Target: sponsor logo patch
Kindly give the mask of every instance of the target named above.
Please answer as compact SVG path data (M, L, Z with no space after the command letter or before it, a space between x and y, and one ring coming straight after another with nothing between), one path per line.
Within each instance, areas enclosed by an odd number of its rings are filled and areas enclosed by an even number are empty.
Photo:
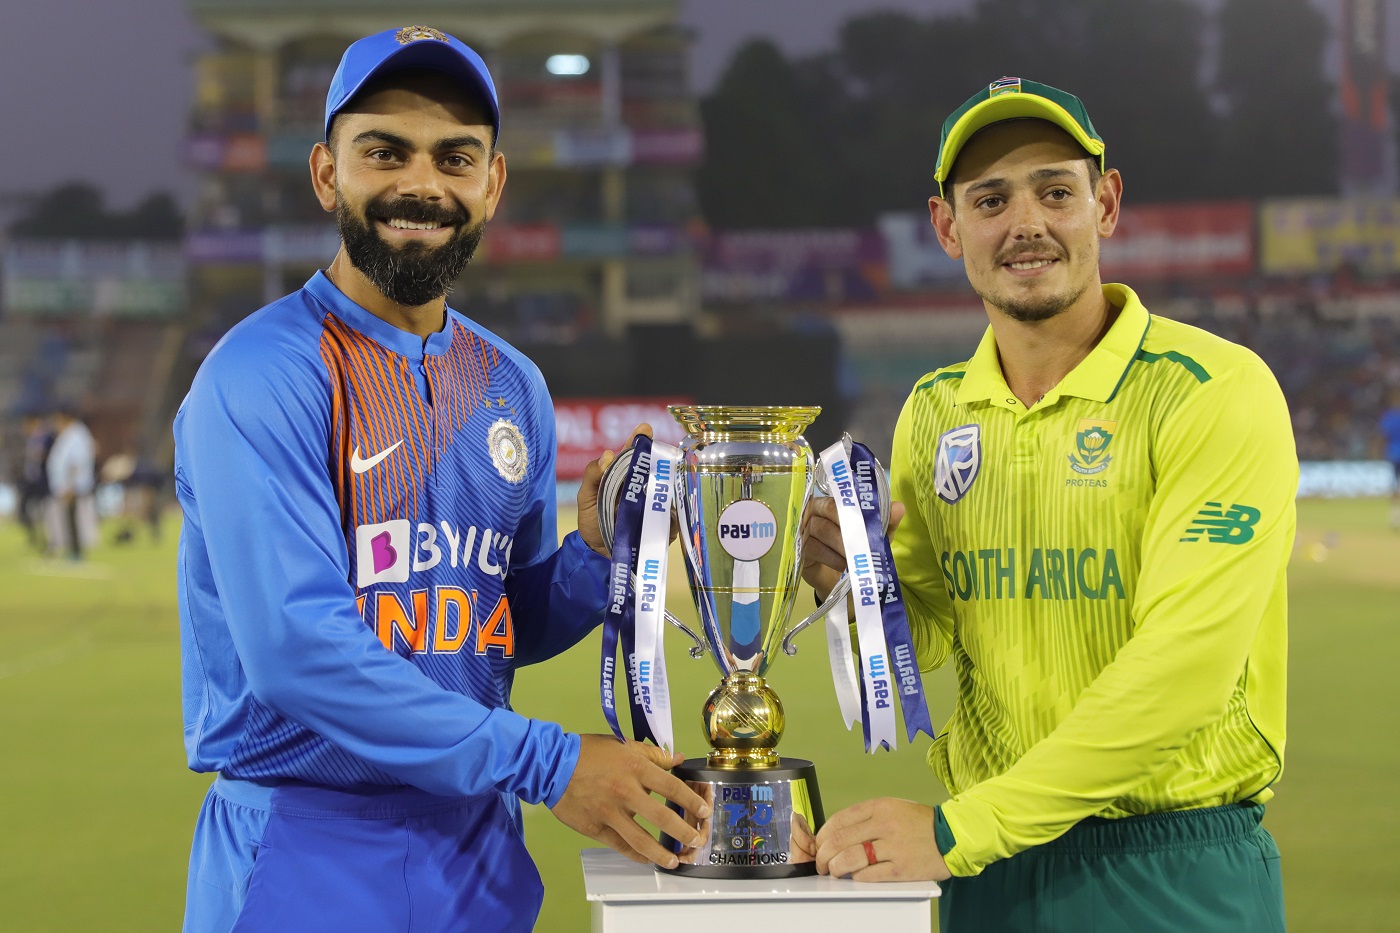
M374 524L357 526L356 533L357 585L362 588L377 583L400 583L409 580L412 545L410 538L410 521L401 519Z
M1191 522L1180 541L1188 543L1199 541L1204 536L1209 543L1239 545L1250 541L1254 535L1254 527L1262 513L1257 509L1246 505L1234 504L1227 508L1219 502L1207 502Z
M403 443L402 439L369 458L361 458L358 445L353 451L350 460L350 469L357 474L364 474L388 457Z
M955 504L963 498L970 489L980 470L981 449L980 440L980 424L971 424L949 430L940 437L935 462L935 489L940 499L950 504Z
M721 514L718 526L719 543L726 552L736 559L750 561L763 557L772 547L776 539L776 520L771 510L762 502L751 499L742 499L732 502Z

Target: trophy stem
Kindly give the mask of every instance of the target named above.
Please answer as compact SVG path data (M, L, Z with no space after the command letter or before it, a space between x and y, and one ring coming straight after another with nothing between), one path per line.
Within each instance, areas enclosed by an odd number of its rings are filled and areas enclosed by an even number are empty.
M776 693L761 676L747 671L735 671L727 676L708 698L703 711L703 724L712 749L707 759L710 767L722 769L755 769L776 767L780 759L775 750L781 738L785 723L783 707Z

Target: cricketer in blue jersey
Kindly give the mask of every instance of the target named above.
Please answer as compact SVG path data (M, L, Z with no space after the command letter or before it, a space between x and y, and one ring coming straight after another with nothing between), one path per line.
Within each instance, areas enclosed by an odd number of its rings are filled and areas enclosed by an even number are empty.
M326 139L311 154L312 186L325 209L335 212L344 242L333 262L294 293L260 310L231 330L204 362L175 421L177 493L185 515L178 565L185 739L191 769L219 772L199 816L191 857L185 923L187 931L525 931L534 925L544 890L523 842L519 801L547 804L561 821L639 861L676 862L633 817L642 816L676 838L695 835L652 791L687 809L703 809L701 799L664 770L680 760L648 746L568 733L510 710L513 670L570 648L602 619L607 569L594 513L600 464L592 464L580 495L580 530L556 545L553 407L539 371L523 355L445 304L445 296L479 242L506 183L505 160L494 148L500 116L491 77L475 52L435 29L410 27L361 39L346 51L327 100Z
M1393 477L1392 483L1390 524L1393 530L1400 531L1400 389L1391 389L1389 393L1389 404L1380 417L1378 426L1382 437L1385 455L1392 467Z

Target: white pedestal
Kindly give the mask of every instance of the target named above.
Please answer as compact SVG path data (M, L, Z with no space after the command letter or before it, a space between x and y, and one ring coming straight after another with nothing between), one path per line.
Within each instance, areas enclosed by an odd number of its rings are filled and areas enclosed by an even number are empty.
M932 926L931 901L941 893L935 882L863 883L821 876L775 881L700 879L666 874L628 860L609 849L589 849L582 852L585 887L591 907L593 933L656 933L669 930L726 931L754 929L808 933L850 933L864 929L890 933L928 933Z

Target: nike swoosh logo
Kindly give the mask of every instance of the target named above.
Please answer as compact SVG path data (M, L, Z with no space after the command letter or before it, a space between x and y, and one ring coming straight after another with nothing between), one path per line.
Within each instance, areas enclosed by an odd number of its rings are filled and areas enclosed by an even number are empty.
M371 469L386 458L403 443L402 439L390 447L367 459L361 459L358 446L353 450L350 462L350 466L353 472L360 475Z

